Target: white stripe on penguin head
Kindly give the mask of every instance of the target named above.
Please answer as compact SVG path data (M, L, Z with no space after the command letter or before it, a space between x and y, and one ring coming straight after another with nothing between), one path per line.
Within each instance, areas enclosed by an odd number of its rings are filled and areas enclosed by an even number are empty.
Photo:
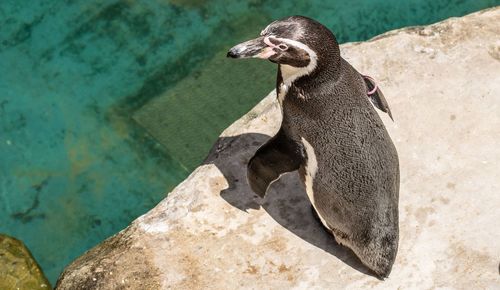
M286 65L281 64L280 66L283 82L287 87L294 81L300 77L309 74L316 68L317 64L317 55L310 47L303 43L295 40L284 38L279 38L270 36L281 42L294 46L303 50L307 52L310 59L309 64L305 67L297 67Z

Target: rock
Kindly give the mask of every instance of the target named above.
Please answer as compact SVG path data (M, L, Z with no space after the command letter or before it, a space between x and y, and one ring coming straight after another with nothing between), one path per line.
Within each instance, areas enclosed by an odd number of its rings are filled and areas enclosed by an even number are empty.
M287 174L273 184L265 199L261 200L252 193L246 181L246 163L260 145L277 131L280 121L280 111L273 92L250 112L224 131L203 165L199 167L164 200L149 212L136 220L127 228L83 255L66 268L57 284L58 289L251 289L288 288L312 289L413 288L422 289L447 287L469 289L499 287L500 231L498 227L500 202L500 149L498 142L500 135L500 61L498 57L500 33L500 8L496 7L461 18L450 19L435 25L402 29L384 34L367 42L342 45L343 54L359 71L376 78L391 107L396 122L381 114L398 150L401 165L400 220L400 246L396 262L389 278L383 282L370 275L349 250L336 244L313 217L308 200L296 173Z
M41 289L51 289L50 284L44 275L42 271L30 252L22 242L14 238L1 234L0 235L0 289L28 289L32 290Z

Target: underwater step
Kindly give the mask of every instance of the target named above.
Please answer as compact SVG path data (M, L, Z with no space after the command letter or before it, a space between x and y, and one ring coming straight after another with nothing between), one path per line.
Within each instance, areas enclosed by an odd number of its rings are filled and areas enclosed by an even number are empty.
M134 114L134 119L165 147L170 155L191 171L203 161L211 147L219 135L227 125L237 119L260 100L262 95L273 89L274 64L260 62L232 63L225 56L226 50L221 50L213 58L202 65L201 69L197 70L162 95L152 100Z

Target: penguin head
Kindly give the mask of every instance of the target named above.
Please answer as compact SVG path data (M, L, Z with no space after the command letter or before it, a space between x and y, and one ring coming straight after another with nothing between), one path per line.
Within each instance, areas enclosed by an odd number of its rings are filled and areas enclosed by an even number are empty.
M266 59L270 61L287 67L297 72L301 75L308 74L317 69L324 61L332 58L336 58L340 59L340 54L339 47L334 35L324 26L315 20L301 16L291 16L271 23L261 32L259 37L239 44L231 48L227 54L228 57L237 58L257 58Z

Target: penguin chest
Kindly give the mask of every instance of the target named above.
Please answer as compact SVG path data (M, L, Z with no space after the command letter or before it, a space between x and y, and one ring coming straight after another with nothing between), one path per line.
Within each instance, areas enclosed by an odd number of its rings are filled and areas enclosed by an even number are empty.
M306 164L304 166L304 181L307 195L309 199L320 219L322 223L326 228L331 229L331 227L327 224L325 219L321 215L317 208L313 187L314 179L316 175L318 169L318 165L316 155L314 149L308 141L303 137L301 137L301 141L303 145L306 152L307 158Z

